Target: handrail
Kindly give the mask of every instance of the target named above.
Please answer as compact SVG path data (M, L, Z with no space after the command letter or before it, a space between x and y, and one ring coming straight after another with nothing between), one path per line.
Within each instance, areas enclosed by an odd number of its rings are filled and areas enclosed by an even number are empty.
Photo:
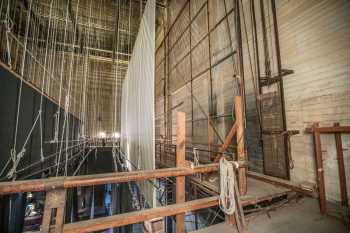
M161 217L171 216L179 214L183 214L188 211L193 211L206 208L212 207L218 205L218 196L214 197L209 197L181 203L169 205L161 207L146 209L140 211L136 211L94 219L65 224L63 228L63 233L77 233L90 232L123 226L137 223L149 220L156 218Z
M27 192L46 191L64 188L64 189L76 187L99 185L111 183L123 183L131 181L140 181L150 179L154 179L166 177L176 177L193 175L197 173L209 173L217 171L219 166L217 162L212 164L200 165L192 168L190 167L180 167L149 170L134 171L128 172L109 173L64 177L57 177L41 179L26 180L22 181L0 182L0 195L23 192ZM241 166L245 166L242 162Z

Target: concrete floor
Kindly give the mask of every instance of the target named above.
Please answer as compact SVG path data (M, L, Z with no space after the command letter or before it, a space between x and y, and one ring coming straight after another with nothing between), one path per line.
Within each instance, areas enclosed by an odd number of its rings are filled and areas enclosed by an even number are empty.
M247 219L248 225L246 233L318 233L350 233L350 226L346 226L337 220L329 217L321 216L319 210L317 199L305 198L296 203L291 203L274 211L269 211L270 218L265 214L253 216ZM222 233L229 233L238 232L235 228L224 223L220 223L194 232L199 233L207 233L211 232Z

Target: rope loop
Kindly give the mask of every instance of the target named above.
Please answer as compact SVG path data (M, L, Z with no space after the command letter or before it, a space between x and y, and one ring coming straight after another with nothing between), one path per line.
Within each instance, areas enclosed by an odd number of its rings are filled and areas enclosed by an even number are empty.
M235 172L234 168L232 163L228 161L223 157L222 157L219 162L220 178L220 192L219 205L221 210L228 215L232 215L235 211L236 209L235 197L234 186L236 181ZM233 164L237 167L238 167L238 163Z

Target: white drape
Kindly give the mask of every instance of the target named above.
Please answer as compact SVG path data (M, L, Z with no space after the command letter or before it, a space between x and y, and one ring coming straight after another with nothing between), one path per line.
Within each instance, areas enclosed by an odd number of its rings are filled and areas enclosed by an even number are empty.
M154 91L155 61L155 0L148 0L146 5L133 51L124 83L123 84L121 114L121 131L122 149L126 154L128 158L137 168L142 170L155 169L154 126L154 102L155 104ZM155 206L155 191L150 182L140 182L139 185L142 193L150 206ZM130 170L136 170L131 165Z

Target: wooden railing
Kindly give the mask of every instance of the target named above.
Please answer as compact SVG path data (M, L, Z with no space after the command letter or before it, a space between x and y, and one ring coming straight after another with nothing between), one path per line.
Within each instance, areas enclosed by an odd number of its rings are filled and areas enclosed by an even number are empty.
M218 197L216 196L185 202L185 176L189 176L198 173L210 173L218 171L219 167L218 163L193 167L185 160L185 113L177 113L177 120L176 167L171 168L114 173L109 173L93 175L88 175L68 177L61 177L0 183L0 195L2 195L25 192L46 191L46 196L43 220L41 228L41 232L46 233L53 231L57 233L68 232L88 232L101 230L128 225L156 218L176 215L176 232L185 232L184 216L185 212L206 208L218 205ZM155 208L121 214L73 223L64 224L66 193L68 188L115 183L120 183L134 181L141 181L151 179L163 178L166 177L176 177L176 204ZM55 224L51 225L52 214L55 213ZM239 167L246 167L246 165L241 161Z
M326 199L325 180L324 175L323 160L321 144L321 134L334 134L335 138L336 152L338 164L339 180L341 196L342 205L348 207L348 199L346 179L345 168L343 154L343 150L342 143L341 134L350 134L350 126L340 126L339 123L335 123L334 126L324 127L319 127L319 123L314 123L311 128L306 128L305 133L313 133L316 167L317 185L319 194L320 210L323 215L327 213L326 203Z

